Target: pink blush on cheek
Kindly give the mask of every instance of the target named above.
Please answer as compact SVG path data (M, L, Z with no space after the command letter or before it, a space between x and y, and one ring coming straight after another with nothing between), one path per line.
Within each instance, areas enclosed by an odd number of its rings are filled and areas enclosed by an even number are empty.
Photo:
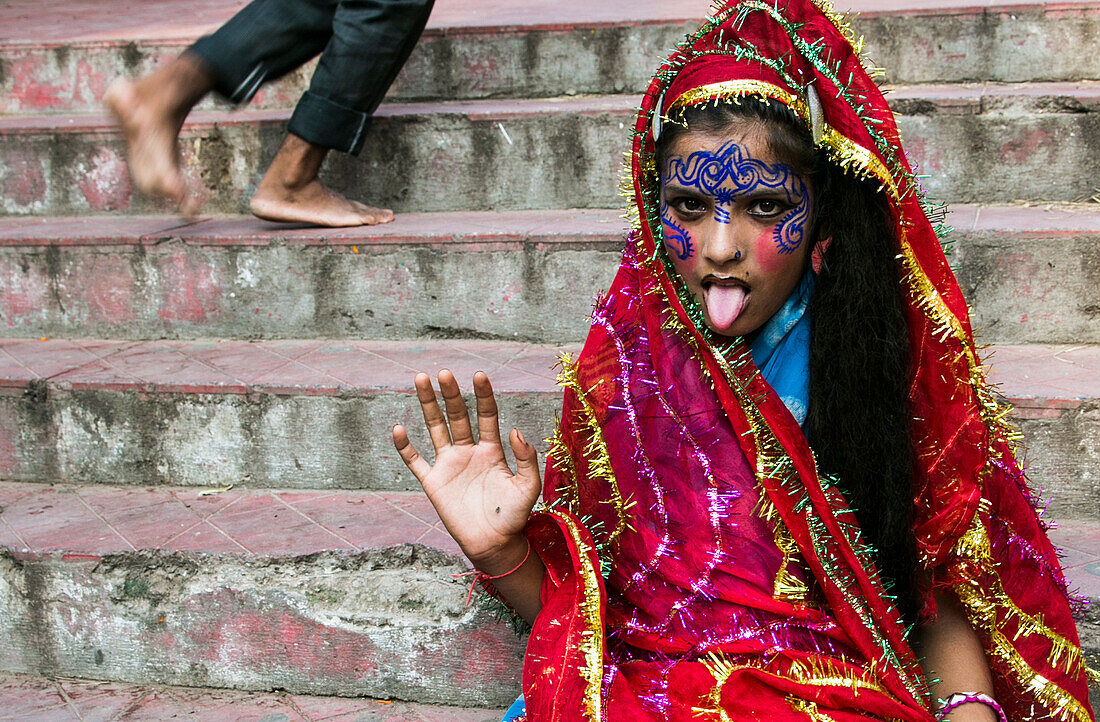
M774 230L767 229L760 232L754 242L754 250L756 254L757 263L761 270L766 273L773 274L782 271L790 260L790 254L785 255L780 254L774 238Z

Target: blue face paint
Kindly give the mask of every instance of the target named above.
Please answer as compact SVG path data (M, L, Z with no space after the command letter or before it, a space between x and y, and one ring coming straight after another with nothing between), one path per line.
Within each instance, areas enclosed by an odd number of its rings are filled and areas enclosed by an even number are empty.
M674 182L686 188L694 188L714 200L714 221L724 224L731 222L731 210L738 199L763 189L780 192L792 208L782 215L775 226L773 238L779 254L792 253L803 243L810 211L809 195L804 180L790 167L782 163L770 165L751 157L734 141L729 141L716 152L694 151L686 160L678 155L667 159L664 177L665 182ZM662 202L662 219L666 226L666 241L677 244L684 248L683 239L691 240L685 229L672 222L666 204ZM691 257L680 255L681 259Z
M661 206L661 217L664 227L664 240L672 249L680 260L687 260L694 255L694 244L688 231L671 218L669 206L662 201Z
M731 219L729 210L736 199L736 194L731 188L723 187L717 188L714 195L715 203L715 220L720 223L724 224L728 224Z

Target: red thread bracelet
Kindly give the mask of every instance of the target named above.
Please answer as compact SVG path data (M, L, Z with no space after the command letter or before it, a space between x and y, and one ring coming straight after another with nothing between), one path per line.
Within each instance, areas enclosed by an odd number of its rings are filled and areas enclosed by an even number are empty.
M479 583L486 581L504 578L518 571L528 560L532 550L532 545L528 539L528 546L526 554L519 564L512 569L504 573L497 575L489 575L481 571L477 570L460 574L451 575L454 579L474 575L468 594L466 602L467 607L471 603L473 591Z

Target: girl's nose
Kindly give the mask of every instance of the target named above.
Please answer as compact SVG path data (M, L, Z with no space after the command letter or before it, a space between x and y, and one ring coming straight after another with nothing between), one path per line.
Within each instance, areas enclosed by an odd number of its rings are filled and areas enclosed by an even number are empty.
M712 263L719 267L729 264L738 262L744 258L748 248L748 240L743 229L736 219L732 219L728 222L722 222L715 220L712 225L709 242L705 244L705 254Z

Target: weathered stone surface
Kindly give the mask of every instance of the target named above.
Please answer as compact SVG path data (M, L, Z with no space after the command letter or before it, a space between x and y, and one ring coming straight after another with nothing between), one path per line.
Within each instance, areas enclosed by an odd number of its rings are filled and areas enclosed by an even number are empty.
M1086 663L1094 670L1100 668L1100 599L1092 598L1086 610L1076 618L1081 641L1081 645ZM1093 684L1089 689L1089 699L1094 711L1100 708L1100 685Z
M853 29L866 38L866 51L875 63L886 68L889 81L897 83L960 82L971 81L1015 82L1100 79L1100 60L1086 49L1094 45L1100 26L1100 12L1093 4L1066 4L1053 5L1036 4L1006 8L969 6L952 9L914 9L908 12L866 12L853 19Z
M415 490L418 486L395 452L387 431L395 423L403 423L420 440L423 423L415 397L404 391L371 392L343 395L305 390L301 395L169 393L101 389L65 390L35 385L17 395L0 395L0 418L16 424L5 432L2 478L26 481L57 481L77 483L198 485L219 487L234 483L257 487ZM533 443L551 435L561 402L558 393L498 393L504 429L518 426Z
M954 250L949 259L955 271L962 289L972 308L972 320L982 341L988 343L1098 343L1100 339L1100 237L1086 228L1027 227L1027 221L1020 216L1018 228L1011 227L1018 219L1010 216L1000 228L959 229L951 235ZM1064 215L1072 215L1075 209L1069 208ZM1090 207L1077 207L1087 213Z
M418 536L438 522L423 494L392 494L233 490L203 497L188 489L100 487L0 483L4 525L0 530L0 607L9 613L0 618L0 670L155 684L213 685L241 689L279 689L292 693L376 696L381 688L399 699L504 706L516 688L523 640L478 608L465 606L465 582L452 576L467 566L444 550L455 546L437 531ZM1100 538L1096 522L1048 516L1064 523L1051 530L1051 540L1064 550L1067 580L1087 598L1100 599ZM379 523L386 512L417 519L404 533L422 543L393 545L394 535ZM202 547L222 553L193 554L198 537L189 525L200 519L203 526L220 529L228 543ZM344 540L359 539L351 551L333 551L332 542L304 532L299 514L315 529L340 533ZM1086 655L1098 653L1094 613L1079 616ZM282 537L280 551L260 552L257 537ZM35 527L36 518L55 531L51 535ZM469 694L475 684L486 690Z
M637 98L615 95L543 101L494 101L388 106L369 130L368 147L387 148L386 155L368 153L363 159L335 155L322 177L338 190L402 212L584 208L611 208L621 206L618 180ZM1022 92L987 87L976 92L977 101L960 100L956 91L910 89L900 100L899 125L911 158L928 178L924 186L933 197L950 202L1002 202L1014 200L1079 201L1092 197L1100 161L1091 149L1100 143L1100 91L1071 87L1040 93L1034 88ZM0 125L0 211L10 214L81 214L99 212L142 213L157 207L133 192L127 180L121 140L109 122L99 119L72 125L43 118ZM201 113L185 130L182 143L186 171L209 212L246 212L246 200L282 140L286 111L252 111L240 114ZM1055 105L1059 112L1033 112L1037 94Z
M508 624L480 605L466 606L466 583L451 576L466 571L464 562L430 548L410 544L358 554L320 553L306 557L270 558L136 552L82 559L77 555L15 555L3 549L0 556L0 670L44 675L257 690L281 689L295 693L392 698L443 704L507 707L518 692L524 642Z
M248 691L62 678L0 672L0 708L18 717L37 720L66 719L101 720L123 715L132 720L210 719L215 720L263 720L267 722L288 722L294 720L341 719L367 722L500 722L502 709L429 705L399 701L312 695L292 695L284 691Z
M596 93L641 93L661 58L698 23L624 23L620 25L583 24L570 28L483 28L451 32L428 29L387 95L387 102L503 97L524 98ZM113 78L145 75L183 51L187 44L177 41L120 41L52 46L19 45L0 48L5 60L5 73L0 82L0 113L96 112L102 109L102 95ZM264 86L249 105L254 108L291 108L308 87L315 63L311 62L280 80ZM220 106L213 97L198 107L205 110Z
M1100 415L1100 401L1089 400L1076 407L1055 413L1051 410L1019 409L1017 419L1024 436L1025 462L1029 469L1029 475L1040 497L1049 502L1049 511L1053 518L1100 519Z
M596 296L611 284L623 242L625 224L613 210L571 232L570 212L559 213L560 227L556 230L550 217L539 231L522 230L532 223L522 218L513 223L484 214L476 218L456 217L450 229L437 236L445 221L437 221L421 236L406 234L401 218L386 237L335 238L268 235L261 243L237 238L241 223L213 230L204 239L201 228L182 229L159 238L123 239L127 245L69 244L24 247L0 246L0 335L130 338L491 338L549 343L581 341L588 332L587 315Z
M698 21L624 21L613 24L580 22L567 27L542 26L499 28L428 29L388 94L390 102L499 97L528 98L574 94L641 93L661 59ZM870 58L887 69L888 78L895 83L1068 81L1100 79L1100 65L1091 49L1100 30L1100 12L1085 3L1054 8L1035 5L1006 12L993 8L930 9L905 12L870 10L852 19L855 32L864 36ZM19 44L0 47L6 67L0 82L0 113L93 112L101 109L103 92L113 78L146 74L179 53L187 44L186 40L134 40L65 44ZM291 108L308 85L313 63L264 88L250 104L255 108ZM201 107L216 107L210 100Z
M1100 136L1100 112L1025 115L993 112L975 115L913 115L899 117L899 125L909 157L915 164L925 190L930 196L948 202L971 203L997 203L1017 200L1082 202L1096 193L1094 180L1100 173L1100 160L1090 150Z

